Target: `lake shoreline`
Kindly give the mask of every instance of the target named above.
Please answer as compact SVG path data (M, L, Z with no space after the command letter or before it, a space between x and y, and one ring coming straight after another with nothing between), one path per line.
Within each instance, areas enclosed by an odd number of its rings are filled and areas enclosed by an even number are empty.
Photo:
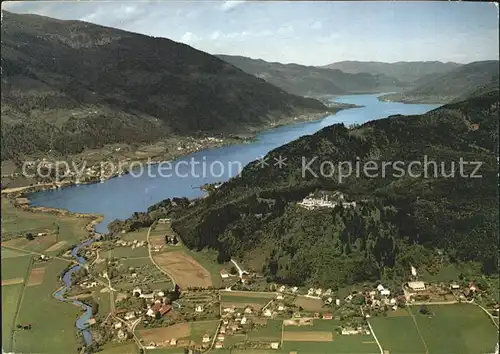
M32 212L49 213L65 216L70 216L88 218L92 219L86 227L86 229L91 237L98 234L95 230L96 225L100 223L105 219L104 215L91 213L83 213L73 212L67 209L38 206L31 206L30 194L51 190L61 189L81 185L87 185L100 183L129 174L130 170L123 173L110 176L105 179L96 179L78 183L74 181L57 181L29 186L24 186L1 189L1 196L8 198L15 207ZM278 123L270 127L263 127L262 129L253 131L251 135L245 136L244 134L232 135L234 141L223 144L215 144L212 146L207 146L197 151L186 151L172 158L163 160L153 161L149 161L151 158L134 160L133 163L142 163L147 166L156 165L178 159L199 151L250 142L257 140L257 134L266 131L270 131L279 127L320 120L330 115L334 115L339 111L358 107L345 106L334 112L325 112L305 114L300 116L301 118L292 120L288 119L286 123ZM22 199L22 203L16 203L18 199Z
M158 164L171 162L197 152L205 150L241 144L250 143L256 140L259 133L270 131L277 128L307 122L311 122L323 119L328 116L333 115L344 109L356 108L349 105L332 107L334 110L322 112L308 113L293 117L288 117L280 119L269 126L264 126L257 128L250 129L249 133L229 134L225 139L227 140L223 143L206 144L200 148L196 149L190 149L177 153L169 154L164 157L150 156L142 158L138 158L127 161L119 160L116 165L121 166L125 164L131 165L138 164L145 166L153 166ZM20 186L2 189L0 194L5 195L14 194L21 191L25 194L29 194L49 190L60 189L73 186L94 184L101 183L112 179L130 174L131 170L127 169L128 170L116 171L111 174L104 177L96 176L87 180L82 181L74 180L66 180L66 179L31 185ZM22 196L28 199L26 195Z

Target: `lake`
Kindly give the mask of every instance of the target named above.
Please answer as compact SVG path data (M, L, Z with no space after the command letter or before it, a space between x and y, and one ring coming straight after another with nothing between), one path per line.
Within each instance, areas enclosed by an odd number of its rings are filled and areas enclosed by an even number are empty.
M381 94L370 94L366 95L353 95L336 97L335 102L350 103L364 107L344 110L318 121L301 123L276 128L260 133L254 142L203 150L177 159L169 165L151 166L148 173L136 170L129 174L108 180L103 183L84 185L77 185L65 188L34 193L30 197L33 206L41 206L66 209L73 212L103 214L105 219L95 228L97 232L106 233L108 224L115 219L125 219L135 212L146 211L149 206L167 198L178 197L194 198L203 196L204 192L197 188L203 184L224 181L236 175L241 167L273 150L302 136L312 134L327 126L338 123L343 123L347 125L361 123L397 114L410 115L421 114L438 107L438 104L407 104L392 102L381 102L376 98Z

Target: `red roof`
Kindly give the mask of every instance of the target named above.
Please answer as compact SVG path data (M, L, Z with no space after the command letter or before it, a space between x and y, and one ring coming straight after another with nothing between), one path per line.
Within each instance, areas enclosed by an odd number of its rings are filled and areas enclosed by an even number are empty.
M229 274L225 269L221 269L220 272L220 274Z
M161 306L161 307L159 311L162 316L170 311L173 308L169 305L165 305Z
M155 303L155 304L151 306L151 309L156 312L157 311L159 311L160 310L162 306L161 303Z

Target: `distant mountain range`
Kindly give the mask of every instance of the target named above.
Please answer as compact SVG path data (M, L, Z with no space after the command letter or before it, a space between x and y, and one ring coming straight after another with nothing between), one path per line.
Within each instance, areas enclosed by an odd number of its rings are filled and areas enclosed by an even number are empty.
M272 84L290 93L305 96L312 96L333 95L355 93L385 92L402 89L403 84L396 79L389 77L384 74L377 74L362 72L353 74L344 72L336 69L333 70L325 68L295 64L287 64L267 62L261 59L254 59L240 56L216 55L221 59L239 68L248 73L263 79Z
M426 76L418 80L419 84L417 87L395 94L387 95L380 98L384 100L397 101L412 103L446 103L465 99L486 93L499 87L499 61L492 60L490 61L482 61L470 63L459 67L445 74L439 75Z
M18 155L55 150L65 154L77 153L87 148L96 148L109 143L151 142L172 134L189 135L207 132L214 133L242 132L263 127L282 118L302 113L326 111L326 107L319 101L290 94L213 56L168 39L151 37L79 21L65 21L34 15L22 15L2 11L2 72L1 95L2 117L2 160Z
M413 84L418 80L426 76L433 76L446 73L463 65L455 62L424 61L404 62L389 63L381 62L346 61L345 61L341 61L324 66L325 68L341 70L346 73L362 73L379 74L391 77L405 84Z

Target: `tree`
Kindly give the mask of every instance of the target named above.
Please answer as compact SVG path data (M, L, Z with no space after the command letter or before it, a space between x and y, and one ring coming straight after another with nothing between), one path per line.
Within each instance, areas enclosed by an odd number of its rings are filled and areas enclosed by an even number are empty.
M32 233L31 232L27 232L25 236L27 240L30 240L28 241L34 240L34 237Z
M94 316L98 313L99 309L99 304L94 300L92 300L92 305L91 303L92 311L92 315Z
M238 271L235 266L232 266L230 269L230 274L234 275L238 274Z
M157 320L161 319L162 316L160 312L158 311L156 311L155 314L155 319Z

